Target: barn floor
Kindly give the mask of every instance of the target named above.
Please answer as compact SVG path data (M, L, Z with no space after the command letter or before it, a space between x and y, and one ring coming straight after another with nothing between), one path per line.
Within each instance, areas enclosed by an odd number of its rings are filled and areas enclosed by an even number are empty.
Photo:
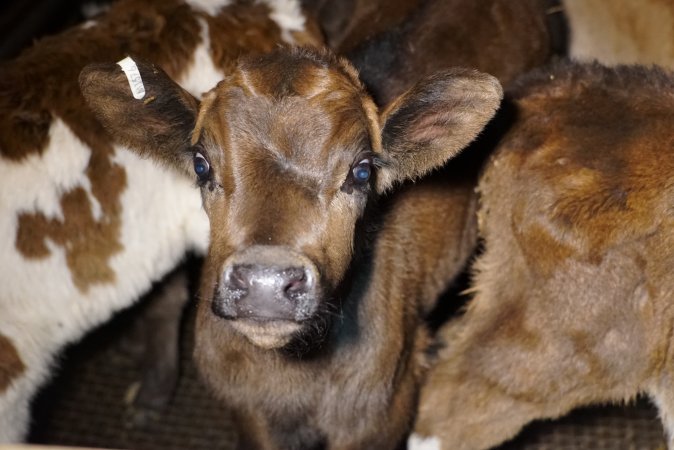
M126 449L155 450L183 449L188 450L232 449L236 443L236 433L226 410L211 398L199 380L190 358L193 310L187 316L182 347L181 376L176 394L170 407L158 416L148 418L142 426L129 426L128 410L123 400L129 388L141 375L135 363L120 350L119 338L127 333L137 309L126 312L70 349L62 360L60 376L42 393L35 406L36 419L31 439L34 443ZM643 399L628 407L599 407L579 410L560 420L533 423L514 440L502 446L498 450L564 450L581 449L604 450L654 450L664 448L663 433L654 409Z

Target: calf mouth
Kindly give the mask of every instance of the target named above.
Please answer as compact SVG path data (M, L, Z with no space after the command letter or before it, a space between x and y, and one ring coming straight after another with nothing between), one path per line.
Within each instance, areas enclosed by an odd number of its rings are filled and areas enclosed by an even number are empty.
M313 314L300 319L286 315L275 316L251 314L224 314L218 302L213 302L212 307L212 312L221 319L223 325L230 328L245 338L252 344L262 349L283 349L292 354L303 355L311 352L323 344L331 327L332 319L336 314L328 312L335 309L327 306L317 308Z

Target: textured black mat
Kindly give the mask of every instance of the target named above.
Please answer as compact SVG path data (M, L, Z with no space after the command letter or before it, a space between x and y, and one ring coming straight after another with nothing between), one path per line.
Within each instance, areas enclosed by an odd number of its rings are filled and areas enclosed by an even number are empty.
M531 424L514 440L500 447L499 450L577 450L581 449L594 450L666 450L663 431L655 409L646 400L641 400L631 405L622 407L614 406L587 408L580 409L561 419L554 421L542 421Z

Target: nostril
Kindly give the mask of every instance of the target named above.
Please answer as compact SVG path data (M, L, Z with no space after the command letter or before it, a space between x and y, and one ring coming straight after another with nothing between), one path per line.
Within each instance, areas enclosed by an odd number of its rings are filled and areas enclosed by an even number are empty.
M228 272L226 276L226 283L228 288L232 290L237 290L244 291L249 289L250 283L250 270L243 266L233 266Z
M309 278L304 268L288 268L283 271L283 276L285 284L283 290L286 296L292 298L308 292L310 285Z
M303 279L299 280L294 280L288 283L285 288L284 291L289 294L298 293L302 292L306 290L306 284Z

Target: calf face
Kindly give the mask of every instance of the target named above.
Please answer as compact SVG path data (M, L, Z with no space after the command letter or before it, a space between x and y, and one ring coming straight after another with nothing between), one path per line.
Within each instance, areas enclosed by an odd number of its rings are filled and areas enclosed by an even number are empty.
M104 124L123 142L140 152L180 168L199 185L211 226L211 245L204 270L201 295L212 311L259 348L282 348L297 338L318 342L327 330L354 251L354 237L369 198L401 180L419 177L457 153L475 137L497 108L501 93L499 83L490 76L467 70L448 71L426 79L379 112L348 64L327 53L298 49L278 51L263 57L242 60L199 104L156 67L138 63L147 94L144 99L134 99L122 70L116 65L95 65L83 70L80 80L85 98Z

